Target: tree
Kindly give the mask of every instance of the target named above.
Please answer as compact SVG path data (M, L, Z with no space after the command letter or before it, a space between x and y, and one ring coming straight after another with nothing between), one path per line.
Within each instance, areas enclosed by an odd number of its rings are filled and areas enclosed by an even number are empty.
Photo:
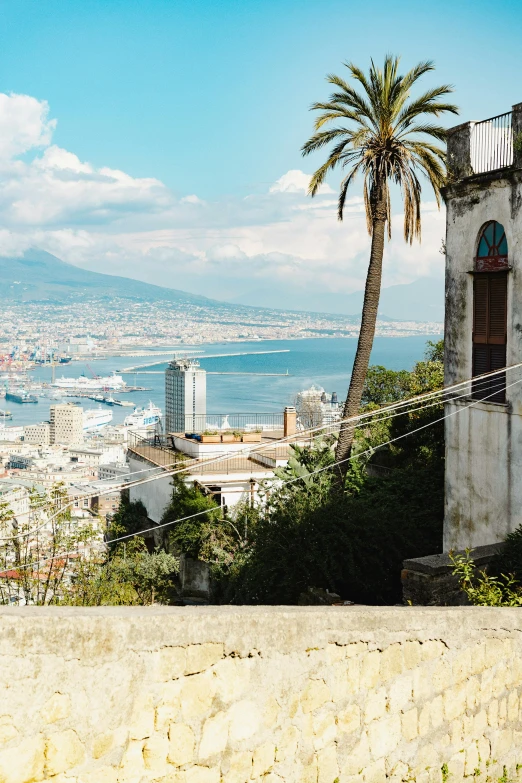
M326 161L317 169L310 180L309 195L315 196L329 172L340 166L349 170L341 183L338 201L338 218L342 221L347 193L358 174L362 175L367 224L371 245L359 338L343 415L345 419L356 416L359 410L374 337L380 294L385 232L391 238L391 211L390 184L398 185L402 194L404 213L404 239L411 244L414 238L421 238L421 184L417 174L422 173L428 180L440 206L440 190L445 180L445 151L434 141L445 142L446 130L430 120L446 112L459 113L456 106L441 100L453 90L448 84L431 88L416 98L410 99L411 90L419 79L435 67L430 61L420 63L404 75L399 74L399 58L386 55L382 71L372 61L368 76L353 63L345 63L351 76L362 89L361 93L338 75L329 75L326 80L337 89L327 101L313 104L312 110L321 112L315 123L315 133L302 147L304 156L333 144ZM354 422L345 422L341 427L336 452L340 478L344 480L354 437ZM321 128L331 122L342 123L326 131Z

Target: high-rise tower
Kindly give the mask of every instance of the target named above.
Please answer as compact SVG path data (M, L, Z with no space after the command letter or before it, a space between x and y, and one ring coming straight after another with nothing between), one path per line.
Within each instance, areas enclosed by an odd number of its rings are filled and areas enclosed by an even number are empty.
M205 428L206 404L206 371L200 367L199 362L195 359L183 359L173 358L165 372L165 433L201 432Z

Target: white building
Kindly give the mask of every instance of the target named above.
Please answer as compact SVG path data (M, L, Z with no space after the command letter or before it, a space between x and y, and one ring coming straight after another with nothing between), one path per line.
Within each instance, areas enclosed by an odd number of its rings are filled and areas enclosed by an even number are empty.
M522 104L517 104L510 113L482 122L469 122L451 129L448 142L448 161L450 181L445 193L447 208L446 265L445 381L447 386L522 361L522 153L512 140L522 138ZM520 368L500 373L486 382L477 381L465 396L446 402L445 442L446 452L444 551L500 542L522 522L522 372Z
M24 441L31 444L42 445L50 445L51 441L51 431L49 422L43 422L33 425L25 425L24 430Z
M0 479L0 503L7 503L9 509L20 522L25 524L28 520L28 516L30 508L30 498L29 491L27 487L11 479Z
M67 403L65 404L55 404L50 406L50 442L53 444L78 444L82 442L84 434L83 425L83 408L72 404Z
M205 428L206 404L206 371L200 368L199 362L195 359L179 359L175 358L170 363L165 373L165 433L202 432Z
M130 470L128 465L129 464L114 462L99 465L98 476L100 481L104 480L107 481L114 480L119 483L124 481L129 474Z

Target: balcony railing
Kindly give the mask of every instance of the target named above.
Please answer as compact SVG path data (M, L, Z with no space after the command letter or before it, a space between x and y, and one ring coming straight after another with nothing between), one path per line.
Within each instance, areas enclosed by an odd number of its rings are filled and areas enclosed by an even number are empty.
M473 126L471 134L471 166L475 174L488 172L510 167L513 163L513 141L512 112L508 112L477 123Z
M283 413L236 413L234 414L187 414L184 419L184 426L181 431L189 433L202 433L206 431L215 431L221 433L227 431L239 431L252 432L257 430L266 431L273 431L282 430L284 425Z

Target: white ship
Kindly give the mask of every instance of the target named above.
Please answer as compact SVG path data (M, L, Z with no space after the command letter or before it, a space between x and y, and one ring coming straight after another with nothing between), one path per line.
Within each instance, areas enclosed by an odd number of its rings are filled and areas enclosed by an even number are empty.
M113 414L111 410L105 410L100 407L98 408L84 410L83 417L83 431L89 431L96 430L112 422Z
M156 407L150 400L148 408L135 408L134 412L126 417L123 424L128 427L153 427L160 421L162 413L160 408Z
M62 377L56 380L52 386L62 389L80 391L117 390L123 391L127 385L125 380L120 376L113 373L109 376L89 378L83 374L78 378Z

